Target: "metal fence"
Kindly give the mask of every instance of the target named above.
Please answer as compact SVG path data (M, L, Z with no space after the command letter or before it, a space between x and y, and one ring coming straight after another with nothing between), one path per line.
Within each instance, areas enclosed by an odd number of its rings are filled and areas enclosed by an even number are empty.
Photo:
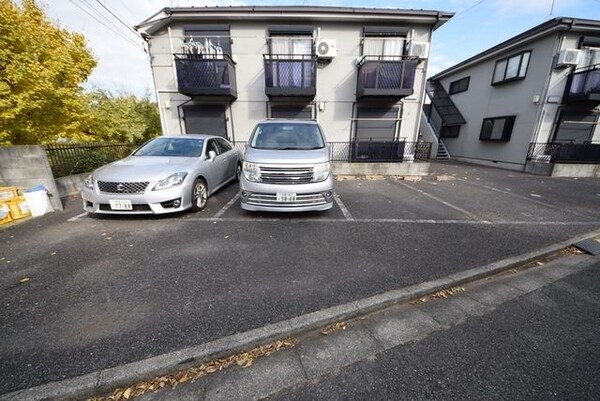
M593 164L600 163L600 143L554 143L530 143L526 160L557 163L570 163Z
M358 162L391 162L414 161L427 161L430 157L432 144L428 142L385 141L357 141L347 142L329 142L331 161ZM237 141L233 144L243 154L247 142L243 141Z
M47 145L44 147L54 176L56 178L91 171L105 164L126 157L138 146L133 144L86 143L80 144L59 144Z

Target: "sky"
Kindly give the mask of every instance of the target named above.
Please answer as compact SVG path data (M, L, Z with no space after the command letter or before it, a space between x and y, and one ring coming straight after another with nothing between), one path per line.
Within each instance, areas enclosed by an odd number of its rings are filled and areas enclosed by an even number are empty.
M89 47L99 62L85 85L86 89L98 88L107 89L115 93L132 93L142 97L146 92L154 99L154 90L148 56L144 51L143 40L130 28L166 7L186 7L258 5L300 5L362 7L435 10L454 12L455 16L434 32L433 37L428 72L430 76L552 18L560 16L600 20L600 0L393 0L270 0L266 1L246 0L38 0L38 4L45 10L48 17L67 29L81 33L87 37Z

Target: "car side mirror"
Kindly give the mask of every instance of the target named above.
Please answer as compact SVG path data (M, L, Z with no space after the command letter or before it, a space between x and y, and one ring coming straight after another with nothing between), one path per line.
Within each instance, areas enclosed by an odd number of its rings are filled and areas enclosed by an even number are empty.
M208 152L208 161L209 159L212 163L216 157L217 156L215 151L213 150L212 150Z

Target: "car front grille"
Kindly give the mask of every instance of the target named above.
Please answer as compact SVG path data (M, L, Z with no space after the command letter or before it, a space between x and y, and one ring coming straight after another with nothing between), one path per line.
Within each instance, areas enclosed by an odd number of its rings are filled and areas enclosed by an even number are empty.
M255 193L248 196L247 204L256 206L275 207L299 207L323 205L327 203L325 198L321 193L305 194L296 194L296 202L278 202L276 194L265 194Z
M303 184L312 182L313 174L313 167L271 167L261 166L260 169L262 182L272 184Z
M149 184L149 182L112 182L98 181L98 185L100 192L108 193L129 194L135 194L144 193L144 192Z

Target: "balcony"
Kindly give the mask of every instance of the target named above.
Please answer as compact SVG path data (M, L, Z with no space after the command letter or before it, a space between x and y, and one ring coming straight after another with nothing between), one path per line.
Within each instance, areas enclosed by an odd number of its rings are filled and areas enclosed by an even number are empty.
M528 151L527 160L532 161L555 163L599 164L600 164L600 143L589 142L585 143L576 143L553 142L549 143L530 143Z
M576 71L569 75L563 97L563 103L566 104L586 102L596 104L600 103L600 65L596 65L581 71Z
M265 75L265 94L270 97L302 97L312 99L316 94L316 57L308 55L264 55Z
M204 58L194 55L174 54L179 92L190 97L197 96L221 96L233 98L237 98L237 92L235 76L235 64L228 55L222 55L215 58Z
M383 97L399 99L413 94L415 73L418 62L416 59L408 59L401 56L364 56L359 65L356 97L359 99L364 98Z

